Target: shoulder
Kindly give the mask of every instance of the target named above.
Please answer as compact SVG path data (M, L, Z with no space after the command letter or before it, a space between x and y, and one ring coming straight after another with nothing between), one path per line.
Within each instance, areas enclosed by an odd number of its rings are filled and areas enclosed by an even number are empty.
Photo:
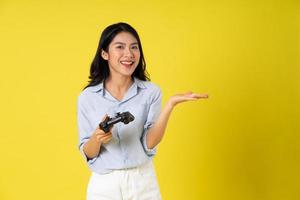
M100 87L99 84L95 86L91 86L84 89L78 94L78 102L79 104L83 104L87 102L89 99L99 91L102 89Z
M160 88L158 84L157 86L157 84L150 81L144 81L137 79L138 83L138 86L143 89L147 90L147 92L156 93L161 93L161 89Z
M143 95L147 100L148 102L152 103L158 101L162 99L162 92L160 86L155 83L148 81L144 81L138 80L138 85L141 89L142 90L144 95Z

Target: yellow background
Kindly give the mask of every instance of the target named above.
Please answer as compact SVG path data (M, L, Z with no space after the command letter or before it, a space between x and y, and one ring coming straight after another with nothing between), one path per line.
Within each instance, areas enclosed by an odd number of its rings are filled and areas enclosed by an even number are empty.
M300 200L300 71L300 2L295 0L275 0L183 1L127 1L121 0L107 1L82 1L60 0L36 1L0 0L0 90L1 94L0 107L1 112L0 141L0 200L40 199L47 200L85 199L85 191L90 173L77 148L77 140L76 103L78 94L87 82L90 64L95 54L101 32L106 26L119 21L127 22L137 29L141 37L148 69L153 82L160 85L164 95L163 104L173 94L191 90L197 92L210 94L210 99L178 105L171 117L166 134L154 159L163 198L170 200Z

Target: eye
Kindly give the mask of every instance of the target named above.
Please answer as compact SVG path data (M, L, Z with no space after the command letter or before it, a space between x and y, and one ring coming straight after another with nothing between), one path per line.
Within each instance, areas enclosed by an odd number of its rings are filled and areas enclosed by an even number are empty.
M138 49L138 46L132 46L132 49Z
M118 46L115 48L121 49L124 47L122 46Z

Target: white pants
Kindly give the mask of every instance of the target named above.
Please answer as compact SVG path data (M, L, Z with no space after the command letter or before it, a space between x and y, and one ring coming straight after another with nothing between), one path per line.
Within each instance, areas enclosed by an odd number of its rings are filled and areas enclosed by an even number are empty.
M92 173L88 184L87 191L87 200L161 200L161 197L154 168L151 160L141 166L134 168L118 170L114 170L107 174L102 174Z

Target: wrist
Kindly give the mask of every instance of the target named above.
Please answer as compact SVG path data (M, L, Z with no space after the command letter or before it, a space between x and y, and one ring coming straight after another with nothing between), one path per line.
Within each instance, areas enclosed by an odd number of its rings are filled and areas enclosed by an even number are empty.
M173 103L169 100L166 104L165 107L166 109L171 110L175 107L175 104Z

